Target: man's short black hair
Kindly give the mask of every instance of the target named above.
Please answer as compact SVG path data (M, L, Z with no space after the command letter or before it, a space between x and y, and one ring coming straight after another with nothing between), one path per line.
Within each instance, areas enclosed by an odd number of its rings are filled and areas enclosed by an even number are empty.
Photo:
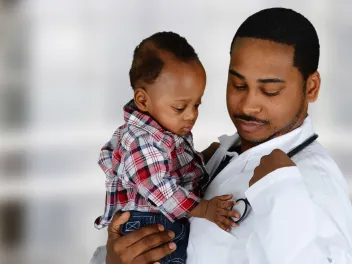
M231 54L233 45L237 37L245 37L262 39L293 46L295 50L294 55L294 60L293 65L299 69L305 81L313 72L317 71L319 60L320 47L317 33L314 27L308 19L293 10L284 8L269 8L258 12L248 17L238 29L232 41L230 53Z
M199 61L199 59L193 47L189 44L185 38L173 32L159 32L145 39L135 48L134 52L132 65L129 73L130 79L130 83L133 89L136 88L137 81L141 81L150 84L155 81L161 72L164 65L164 62L160 56L160 52L163 51L169 52L182 62Z

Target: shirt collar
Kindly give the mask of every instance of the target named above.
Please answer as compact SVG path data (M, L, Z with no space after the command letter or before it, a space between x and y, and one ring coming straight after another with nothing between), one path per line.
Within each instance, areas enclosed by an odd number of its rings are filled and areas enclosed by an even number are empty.
M151 134L155 134L160 133L166 134L168 131L164 130L153 118L146 113L141 112L135 104L133 100L130 100L124 107L124 119L127 124L135 126L146 131Z
M169 136L173 138L177 146L185 140L193 147L193 143L192 134L188 133L182 137L164 129L149 115L140 111L132 98L132 100L127 103L124 107L124 119L127 124L135 126L143 130L152 135L160 140L166 136Z

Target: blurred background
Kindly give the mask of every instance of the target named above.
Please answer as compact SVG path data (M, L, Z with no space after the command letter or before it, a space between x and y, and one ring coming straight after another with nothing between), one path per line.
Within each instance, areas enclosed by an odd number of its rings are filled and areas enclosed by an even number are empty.
M208 82L199 118L194 130L195 145L200 151L222 134L232 134L235 130L227 114L225 98L230 42L239 25L251 14L264 8L276 6L290 7L307 16L316 27L321 43L320 71L322 79L320 98L311 108L310 112L321 141L337 161L352 189L352 164L350 160L352 142L349 135L352 131L350 72L352 68L352 19L350 13L352 1L332 0L276 1L272 0L242 1L182 1L54 0L0 0L0 264L39 264L43 263L58 264L88 263L96 247L106 243L106 230L98 231L93 228L93 220L103 212L105 191L103 173L97 165L97 159L101 147L123 121L122 107L132 96L128 75L134 48L141 40L158 31L174 31L184 36L194 47L207 70Z

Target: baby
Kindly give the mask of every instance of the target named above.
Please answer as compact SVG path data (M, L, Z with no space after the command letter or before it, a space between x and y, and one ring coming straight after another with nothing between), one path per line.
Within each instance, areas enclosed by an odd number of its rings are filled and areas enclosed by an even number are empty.
M208 200L202 199L204 190L210 180L205 168L204 163L213 153L218 145L214 144L200 154L194 149L191 131L198 116L198 111L205 88L206 82L206 73L197 55L191 45L184 38L173 32L161 32L153 35L141 42L135 49L131 68L129 72L131 85L134 91L134 99L127 103L124 108L124 115L125 123L116 130L111 139L102 149L100 156L99 164L106 174L106 185L107 189L105 211L104 215L96 220L96 227L101 228L107 226L116 211L129 211L131 216L128 222L121 226L121 233L124 235L141 227L156 224L162 224L166 230L172 230L175 234L174 241L178 248L170 255L161 260L160 263L185 263L188 240L189 228L187 217L195 217L204 218L215 223L227 232L234 223L230 217L235 217L234 211L228 209L234 205L231 195L218 196Z

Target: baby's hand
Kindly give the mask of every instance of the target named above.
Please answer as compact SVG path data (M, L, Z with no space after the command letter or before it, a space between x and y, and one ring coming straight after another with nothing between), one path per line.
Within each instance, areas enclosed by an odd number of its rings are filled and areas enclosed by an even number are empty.
M228 232L229 232L231 227L236 227L237 225L231 218L231 217L240 218L240 217L239 213L229 209L236 204L235 203L234 201L229 201L232 197L232 195L223 195L221 196L217 196L208 201L208 204L207 209L205 214L205 218L210 221L216 223L219 227Z

